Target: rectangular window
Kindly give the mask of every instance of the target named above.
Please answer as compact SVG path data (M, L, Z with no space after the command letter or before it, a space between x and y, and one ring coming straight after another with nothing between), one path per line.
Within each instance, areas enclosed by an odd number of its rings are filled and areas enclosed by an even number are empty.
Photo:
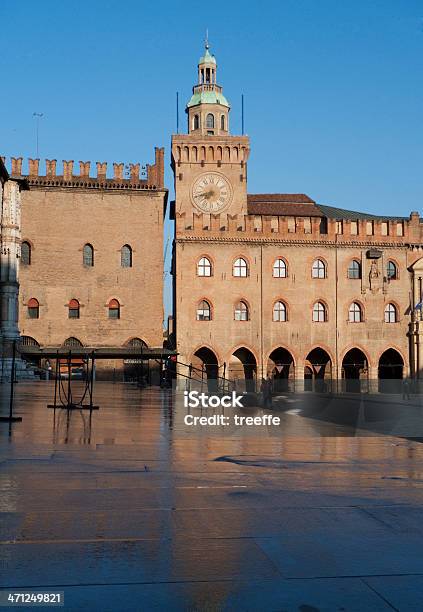
M320 234L327 234L328 232L328 226L327 219L326 217L322 217L320 221Z
M68 318L73 319L73 318L78 319L79 317L79 309L75 308L69 308L68 314Z
M397 222L396 227L396 235L399 236L403 236L404 234L404 229L403 222Z
M358 235L358 221L353 221L355 220L351 221L350 230L351 235Z
M338 220L337 222L336 220L336 233L342 235L343 233L343 222L342 220Z
M384 236L388 236L388 222L384 221L381 224L381 235Z
M288 232L294 233L296 230L296 221L294 217L288 217L287 222L288 220Z
M311 218L309 217L304 217L304 233L310 234L311 232L312 234L312 229Z
M373 225L373 221L367 221L366 224L366 235L370 236L374 234Z
M37 307L28 307L28 314L29 318L34 319L38 319L39 317L39 308Z

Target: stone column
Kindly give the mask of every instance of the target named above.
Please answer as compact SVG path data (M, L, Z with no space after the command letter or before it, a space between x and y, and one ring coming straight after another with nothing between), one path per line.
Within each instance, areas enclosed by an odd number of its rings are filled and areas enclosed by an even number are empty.
M18 181L8 180L4 183L0 199L1 205L1 213L0 236L1 240L0 257L0 335L2 362L0 373L0 380L7 380L10 374L13 341L19 339L18 318L19 270L20 244L21 240L20 231L20 186Z

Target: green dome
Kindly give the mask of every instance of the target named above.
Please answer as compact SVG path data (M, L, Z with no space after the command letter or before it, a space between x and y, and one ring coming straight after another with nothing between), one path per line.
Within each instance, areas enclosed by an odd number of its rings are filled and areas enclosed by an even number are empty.
M212 64L216 65L216 60L214 56L210 54L210 53L207 47L204 56L201 57L199 61L199 64Z
M188 108L194 106L201 104L219 104L223 106L230 107L228 102L224 95L215 91L204 91L202 92L194 93L191 98L187 105Z

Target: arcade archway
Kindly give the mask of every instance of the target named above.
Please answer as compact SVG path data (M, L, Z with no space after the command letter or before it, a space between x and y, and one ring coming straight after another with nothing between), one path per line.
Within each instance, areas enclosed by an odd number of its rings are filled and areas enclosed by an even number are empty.
M402 357L398 351L392 348L389 348L382 353L379 360L378 371L379 387L379 391L385 393L401 393L404 366L404 362Z
M267 372L271 377L273 381L273 391L276 392L288 391L290 381L294 381L295 374L294 359L291 353L286 349L282 347L275 348L269 356L267 367Z
M345 390L349 392L359 392L364 388L364 384L368 385L368 364L367 357L361 349L357 348L351 348L345 355L342 362L342 377L345 382Z
M316 347L309 352L306 358L304 372L305 390L311 390L323 392L330 389L332 376L332 365L330 356L322 347Z
M229 364L229 378L235 381L237 390L241 392L243 391L252 392L256 391L256 380L257 364L254 354L248 349L244 347L241 347L234 352L231 356Z
M207 347L200 347L194 354L192 360L193 371L192 372L192 376L194 380L201 382L201 386L206 385L209 392L210 391L216 391L218 387L218 361L214 352Z

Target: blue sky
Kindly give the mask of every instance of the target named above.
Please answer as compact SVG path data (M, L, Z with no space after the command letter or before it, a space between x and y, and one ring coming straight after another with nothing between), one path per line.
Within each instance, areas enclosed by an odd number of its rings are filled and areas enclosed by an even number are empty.
M412 209L421 211L423 200L423 95L423 4L421 0L333 1L315 0L172 2L89 0L67 3L21 0L15 3L0 0L1 47L0 154L35 156L35 124L32 112L44 112L40 128L40 158L152 162L156 145L167 148L167 184L172 198L172 178L169 166L170 135L175 131L175 91L181 92L181 131L186 129L184 107L196 78L196 64L202 51L205 28L209 29L210 46L218 61L218 80L231 104L231 132L240 133L240 95L245 94L245 125L252 142L249 169L249 192L303 192L324 204L378 213L407 215Z

